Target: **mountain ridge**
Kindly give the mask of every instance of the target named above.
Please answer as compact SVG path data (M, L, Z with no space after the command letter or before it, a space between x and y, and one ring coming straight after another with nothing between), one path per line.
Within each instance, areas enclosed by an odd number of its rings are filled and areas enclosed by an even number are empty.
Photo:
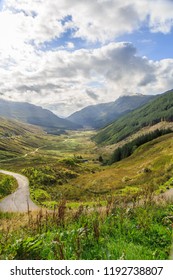
M109 125L99 131L97 135L92 138L99 144L108 145L116 143L124 139L138 131L143 127L147 126L151 126L162 121L166 121L171 122L173 121L173 90L169 90L159 95L155 99L139 108L136 109L124 116L113 122Z
M95 105L91 105L84 108L70 115L70 116L66 119L79 124L85 127L97 129L103 127L122 116L146 103L155 98L155 96L151 95L147 95L138 94L134 95L125 95L120 97L114 101L113 102L103 103Z
M30 103L24 102L19 102L9 101L2 99L0 99L0 116L3 117L10 119L17 120L26 123L43 127L47 132L51 128L52 130L61 129L76 129L81 128L81 126L65 119L63 119L57 116L52 112L39 106L34 105Z

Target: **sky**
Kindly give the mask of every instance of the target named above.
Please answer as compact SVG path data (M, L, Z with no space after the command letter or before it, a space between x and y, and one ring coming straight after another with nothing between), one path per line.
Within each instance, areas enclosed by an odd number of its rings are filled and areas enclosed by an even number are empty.
M173 0L72 0L0 0L0 97L8 100L29 102L51 110L59 116L64 117L89 105L113 101L122 95L141 94L159 94L173 88Z

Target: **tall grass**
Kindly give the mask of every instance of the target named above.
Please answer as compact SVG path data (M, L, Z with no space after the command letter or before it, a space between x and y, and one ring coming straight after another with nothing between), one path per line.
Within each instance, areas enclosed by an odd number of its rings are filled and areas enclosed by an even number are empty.
M173 216L173 204L158 204L154 202L136 206L123 201L119 203L113 199L109 202L106 207L89 208L82 205L76 210L69 210L64 200L60 202L58 207L51 211L40 210L38 213L27 212L27 220L25 214L25 224L14 230L2 228L0 235L1 240L0 255L0 259L55 259L60 260L67 259L71 260L76 259L126 259L130 260L137 259L169 259L172 237L172 230L173 222L171 217Z

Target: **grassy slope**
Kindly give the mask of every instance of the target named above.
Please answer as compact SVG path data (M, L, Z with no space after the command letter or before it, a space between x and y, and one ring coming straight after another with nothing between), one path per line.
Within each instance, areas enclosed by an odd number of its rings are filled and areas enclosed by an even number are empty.
M132 156L117 163L110 167L105 167L105 170L103 170L94 174L88 174L78 177L73 183L74 186L78 186L79 190L81 188L85 194L91 197L99 197L99 196L103 198L107 195L112 194L119 196L136 193L139 191L144 190L149 186L156 190L159 189L164 190L172 185L173 177L173 142L172 140L173 134L163 136L144 145L138 148Z
M94 139L98 144L102 144L107 145L116 143L122 140L138 131L143 127L150 125L153 125L160 122L162 120L173 121L173 90L170 91L165 93L161 95L154 100L145 105L138 109L137 109L121 118L101 130L94 138Z
M124 139L125 140L120 141L117 143L105 146L100 146L99 149L102 153L103 154L108 155L113 153L117 148L121 147L130 142L131 142L136 139L144 135L150 134L151 133L157 130L160 130L169 129L173 130L173 123L171 122L167 122L163 121L161 122L156 124L152 126L148 126L144 127L132 135L129 136Z
M40 129L37 127L30 125L25 124L15 121L8 120L4 118L0 118L0 162L5 160L14 158L22 156L36 148L45 144L45 138L46 134Z
M133 260L161 260L169 258L171 242L171 232L172 230L170 216L173 210L171 205L146 205L146 207L139 207L128 210L116 203L110 208L108 204L106 213L97 208L91 212L82 207L73 212L68 210L65 203L61 202L57 211L53 213L45 213L41 212L34 216L31 212L28 216L24 215L0 215L1 220L0 229L1 227L0 236L1 241L0 250L0 259L13 260L41 259L46 260L74 260L78 259L91 260L114 260L118 259Z

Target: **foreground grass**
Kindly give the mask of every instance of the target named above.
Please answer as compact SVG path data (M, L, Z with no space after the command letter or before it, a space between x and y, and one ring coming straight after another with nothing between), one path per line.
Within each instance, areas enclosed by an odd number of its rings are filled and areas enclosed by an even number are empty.
M20 218L15 215L7 214L1 214L1 231L0 236L1 240L0 251L0 259L46 259L50 260L55 259L59 260L68 259L68 260L81 259L87 260L92 259L106 259L111 260L118 259L135 260L152 259L150 260L169 259L172 237L172 225L173 205L169 204L148 204L141 206L128 207L128 205L123 203L118 205L115 201L109 202L105 208L101 208L89 209L81 205L76 211L70 211L66 206L65 201L61 201L57 210L50 212L40 212L36 214L20 215ZM18 228L15 223L15 228L10 228L11 220L19 221Z

